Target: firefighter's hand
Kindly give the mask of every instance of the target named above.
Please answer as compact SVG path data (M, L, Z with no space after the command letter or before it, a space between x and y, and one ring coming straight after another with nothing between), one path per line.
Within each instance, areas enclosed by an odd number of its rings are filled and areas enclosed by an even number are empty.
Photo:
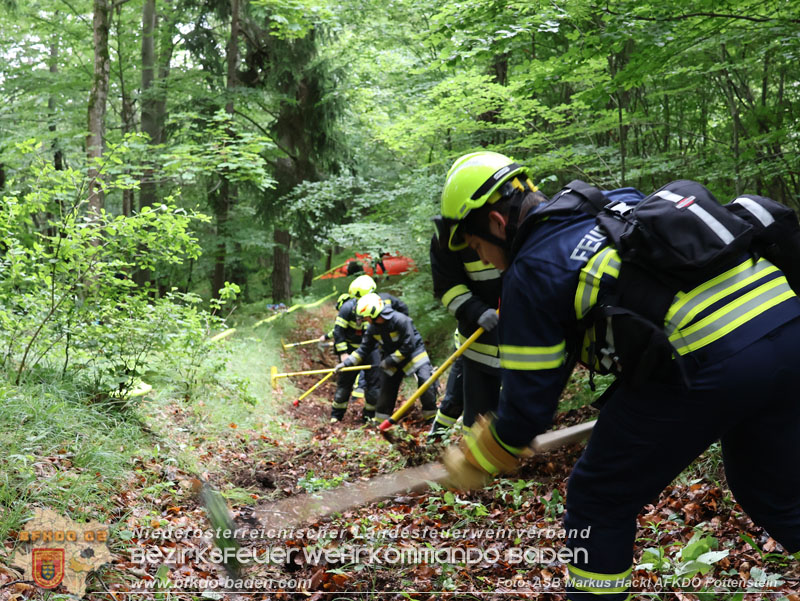
M347 356L334 367L334 373L338 373L340 372L342 368L351 366L353 365L352 361L349 356Z
M458 448L449 447L443 458L443 462L448 472L448 480L446 484L454 488L466 490L484 487L494 476L500 473L508 473L516 470L519 463L519 457L506 450L496 439L490 426L490 422L485 416L479 416L468 435L464 437Z
M486 332L490 331L496 327L499 321L499 314L493 309L488 309L480 315L477 321L478 325L482 327Z
M319 342L325 342L327 339L327 334L323 334L318 338Z
M390 357L386 357L381 361L380 365L380 369L389 374L394 367L395 369L395 363Z

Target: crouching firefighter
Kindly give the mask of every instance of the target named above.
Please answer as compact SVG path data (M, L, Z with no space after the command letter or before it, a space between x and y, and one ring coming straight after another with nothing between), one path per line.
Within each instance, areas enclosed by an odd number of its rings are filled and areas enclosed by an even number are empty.
M373 416L377 399L380 381L376 368L359 371L350 371L338 373L336 390L334 394L331 412L331 421L340 421L344 418L351 396L364 399L364 408L362 412L362 420L367 420ZM343 300L339 308L332 334L334 345L334 351L338 356L340 362L346 360L350 354L359 347L363 334L361 320L356 316L355 309L358 298L349 294L338 297ZM366 363L375 366L379 359L377 352L373 354ZM358 387L353 389L358 381Z
M586 550L572 555L566 596L573 600L617 601L627 598L638 512L713 442L720 438L727 480L740 506L790 553L800 558L800 448L796 441L800 426L800 368L800 301L789 283L800 253L788 260L770 237L782 220L793 232L778 239L800 241L796 217L773 200L744 195L723 207L697 182L675 181L645 198L633 188L602 192L576 180L549 201L533 207L529 193L503 186L509 179L525 174L525 168L499 153L479 152L459 158L448 173L442 198L458 195L461 201L442 205L442 216L451 219L451 244L465 242L504 273L499 332L502 389L496 417L473 426L473 436L446 454L445 461L454 487L481 487L496 473L513 471L533 438L547 429L575 360L617 375L586 448L569 478L564 521L567 532L588 533L588 538L568 539L567 548ZM458 187L466 172L478 186ZM770 449L768 461L753 449Z
M346 366L362 364L376 349L380 350L381 381L375 416L376 420L381 421L389 418L393 412L400 386L405 375L414 376L419 386L431 377L433 370L421 336L415 327L410 317L394 309L391 303L383 299L374 292L359 299L356 308L356 313L369 322L359 347L335 367L339 369ZM435 382L420 397L423 418L427 421L433 420L436 414Z

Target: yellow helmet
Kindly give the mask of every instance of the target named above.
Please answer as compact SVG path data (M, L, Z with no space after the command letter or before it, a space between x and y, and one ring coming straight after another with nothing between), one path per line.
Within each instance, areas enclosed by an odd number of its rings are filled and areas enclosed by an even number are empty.
M460 250L467 246L463 236L463 222L471 211L487 204L493 204L513 189L537 191L536 187L528 177L526 168L504 155L489 151L481 151L465 155L456 160L448 171L441 198L441 217L436 219L440 242L448 244L451 250ZM512 188L505 189L507 182Z
M374 280L369 275L361 275L354 279L351 283L348 290L350 295L357 298L360 298L375 291L377 286Z
M378 317L384 308L384 302L378 294L370 293L358 299L356 309L356 315L363 317L368 317L374 319Z

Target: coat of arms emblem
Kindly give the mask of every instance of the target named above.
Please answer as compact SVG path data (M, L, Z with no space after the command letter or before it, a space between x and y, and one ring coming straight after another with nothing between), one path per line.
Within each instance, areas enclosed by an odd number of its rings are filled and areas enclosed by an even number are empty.
M52 589L57 587L63 580L65 571L65 549L40 548L33 549L32 555L33 569L33 578L35 583L40 587L47 589Z

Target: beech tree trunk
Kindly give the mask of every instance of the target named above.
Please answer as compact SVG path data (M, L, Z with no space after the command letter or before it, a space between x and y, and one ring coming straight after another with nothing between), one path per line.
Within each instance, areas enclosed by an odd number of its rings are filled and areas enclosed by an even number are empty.
M225 266L227 255L227 222L229 217L230 209L234 204L237 192L235 187L223 173L218 200L216 205L217 231L218 238L212 281L212 295L218 299L219 291L224 285L227 278ZM227 46L227 74L226 89L228 93L228 100L225 107L230 119L233 118L234 108L233 93L237 84L236 73L238 61L238 41L240 24L239 17L239 0L231 0L231 20L230 35Z
M104 197L100 183L97 163L103 154L105 118L109 86L110 63L109 54L109 24L110 0L94 0L93 32L94 52L94 62L93 81L88 104L88 133L86 143L89 185L88 196L89 214L97 217L104 206Z
M289 232L280 229L276 227L273 234L273 239L276 244L273 253L273 269L271 278L272 282L272 298L275 303L281 302L288 303L291 299L291 290L290 261L289 252L291 241L291 236Z

